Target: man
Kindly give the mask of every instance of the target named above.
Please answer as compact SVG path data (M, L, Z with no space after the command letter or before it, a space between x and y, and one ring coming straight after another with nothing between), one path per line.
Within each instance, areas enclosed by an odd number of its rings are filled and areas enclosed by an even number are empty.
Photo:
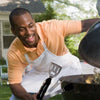
M8 51L7 57L8 59L8 78L10 85L11 91L12 89L13 94L10 100L37 100L36 96L44 80L49 76L48 74L50 65L52 62L62 66L62 69L60 73L54 78L53 79L47 92L47 94L54 93L59 90L59 87L54 89L53 91L49 91L49 90L55 83L60 77L65 76L79 74L81 74L81 68L80 63L78 58L72 55L71 54L67 48L64 43L64 37L65 37L71 34L75 34L87 31L92 24L98 20L100 20L98 18L94 19L89 19L81 21L77 21L57 20L52 20L35 23L35 21L28 10L21 8L15 8L11 13L9 17L11 28L12 33L16 36L16 38L11 45ZM35 93L32 95L30 94Z

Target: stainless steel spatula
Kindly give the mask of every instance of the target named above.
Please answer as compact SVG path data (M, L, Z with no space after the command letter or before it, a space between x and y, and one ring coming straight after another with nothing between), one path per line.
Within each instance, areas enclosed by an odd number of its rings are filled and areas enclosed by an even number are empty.
M49 67L49 78L46 79L44 83L43 81L43 84L39 91L38 96L37 94L37 99L40 100L42 100L51 82L51 79L59 74L62 68L62 67L54 63L51 63Z
M49 68L49 77L53 78L53 77L57 76L60 72L62 68L62 67L54 63L51 63L50 67Z

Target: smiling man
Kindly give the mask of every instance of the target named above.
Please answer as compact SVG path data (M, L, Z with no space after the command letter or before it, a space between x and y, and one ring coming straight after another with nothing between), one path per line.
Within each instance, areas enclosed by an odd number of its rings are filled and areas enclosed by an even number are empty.
M35 22L32 18L32 15L31 17L29 13L26 13L22 15L19 14L19 16L15 14L13 18L9 20L13 20L13 22L11 21L12 22L12 26L13 26L11 29L14 35L18 36L18 37L26 47L36 47L38 43L39 39L39 37L36 31L36 26Z
M84 21L72 20L52 20L35 23L35 21L32 17L31 13L26 9L22 8L16 8L10 13L9 18L11 26L11 30L12 32L16 37L9 48L7 56L8 62L8 78L13 95L11 96L10 100L37 100L36 96L44 80L48 77L49 77L49 68L52 62L53 63L57 64L63 67L59 75L56 76L52 81L46 95L58 93L56 92L59 91L60 87L61 86L59 86L52 91L49 92L49 89L58 81L60 77L64 76L80 74L82 73L79 59L71 54L66 46L64 42L64 38L69 35L72 34L76 34L87 31L92 24L98 20L99 20L99 18L83 20Z

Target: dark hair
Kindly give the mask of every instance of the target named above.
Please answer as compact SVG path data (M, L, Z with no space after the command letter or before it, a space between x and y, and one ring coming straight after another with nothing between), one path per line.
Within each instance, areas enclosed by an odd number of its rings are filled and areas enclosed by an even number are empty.
M16 8L10 13L9 18L9 19L11 26L15 27L14 26L13 20L13 16L18 16L22 15L26 13L28 13L32 16L29 10L28 10L24 8Z

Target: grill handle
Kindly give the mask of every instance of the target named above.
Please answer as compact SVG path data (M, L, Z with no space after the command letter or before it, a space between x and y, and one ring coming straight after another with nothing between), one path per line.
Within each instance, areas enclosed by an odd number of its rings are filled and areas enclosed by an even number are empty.
M51 82L51 79L53 78L50 77L46 79L44 83L40 89L38 95L37 93L37 98L38 100L42 100L49 86Z

